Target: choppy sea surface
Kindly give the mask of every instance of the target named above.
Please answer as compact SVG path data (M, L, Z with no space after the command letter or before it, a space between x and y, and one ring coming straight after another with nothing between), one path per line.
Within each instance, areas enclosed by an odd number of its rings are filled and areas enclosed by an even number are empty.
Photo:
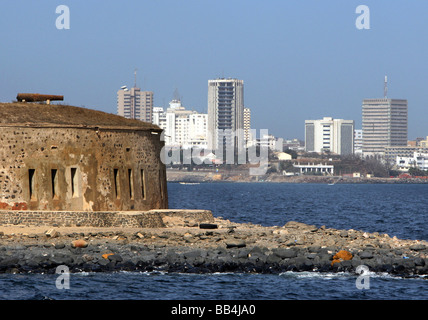
M243 274L239 273L209 274L173 274L154 272L116 272L112 273L84 273L70 274L69 289L58 289L56 284L59 274L0 274L0 299L5 300L162 300L371 300L428 300L428 278L422 277L404 279L386 274L371 274L364 279L365 289L359 289L356 283L362 283L357 275L348 273L287 272L277 275ZM363 230L369 232L385 233L405 239L428 240L428 184L337 184L333 186L321 184L249 183L212 183L192 185L168 183L169 203L171 208L206 209L212 210L213 214L238 223L247 222L268 226L283 225L290 220L331 228Z

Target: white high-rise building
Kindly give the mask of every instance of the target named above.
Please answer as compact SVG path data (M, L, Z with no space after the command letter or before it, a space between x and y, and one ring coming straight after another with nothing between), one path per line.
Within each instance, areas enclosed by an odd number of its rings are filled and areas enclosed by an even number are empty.
M244 80L219 78L221 79L208 80L208 148L215 150L220 147L234 146L235 154L244 146Z
M331 152L342 155L353 154L354 152L354 121L352 120L334 119L330 117L325 117L321 120L305 120L305 150L308 152Z
M154 108L154 112L153 123L164 129L164 140L166 146L173 146L185 148L197 147L206 148L207 146L207 123L208 115L199 113L195 111L187 110L181 105L181 101L178 99L174 99L169 103L169 107L165 112L163 108L159 107Z
M355 129L354 132L354 154L362 156L362 142L363 141L362 136L362 129Z
M157 125L162 128L161 129L165 130L166 120L166 113L165 113L163 108L161 107L154 107L153 110L152 123Z
M208 116L207 114L194 113L188 116L188 135L187 146L192 147L196 147L207 148ZM187 144L182 144L185 146Z
M126 118L132 119L136 119L147 122L152 122L153 106L153 91L141 91L141 89L136 87L129 89L124 85L117 93L117 114Z
M251 127L251 112L250 108L244 108L244 136L245 142L247 146L249 145L251 140L252 140Z

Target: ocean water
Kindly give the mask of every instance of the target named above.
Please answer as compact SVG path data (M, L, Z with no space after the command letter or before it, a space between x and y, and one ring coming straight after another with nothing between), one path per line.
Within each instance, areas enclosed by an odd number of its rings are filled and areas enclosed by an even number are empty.
M428 300L428 277L405 279L385 274L370 274L364 279L365 289L359 289L357 284L363 281L357 275L348 273L287 272L277 275L243 274L239 273L209 274L172 274L156 272L116 272L112 273L84 273L70 274L69 289L57 289L56 284L59 275L33 274L0 274L0 300L198 300L389 300ZM399 185L341 185L254 183L216 183L193 185L184 185L168 183L170 208L211 209L214 215L236 222L250 222L267 226L283 225L290 220L339 229L352 229L384 233L400 238L428 240L428 185L407 184Z
M250 183L217 183L193 185L182 185L169 183L170 205L171 209L180 207L212 210L214 215L236 222L249 222L269 226L281 226L290 221L297 221L318 226L324 225L329 228L363 230L369 232L386 233L392 237L396 236L403 239L428 240L428 184L337 184L332 186L327 184Z
M55 285L58 275L35 274L31 275L0 275L0 300L253 300L392 300L428 300L428 278L416 278L404 279L383 274L379 275L371 274L366 289L357 289L357 276L347 273L327 273L323 274L310 272L286 272L279 275L244 274L237 273L211 274L172 274L152 272L118 272L114 273L79 273L70 275L70 289L57 289Z

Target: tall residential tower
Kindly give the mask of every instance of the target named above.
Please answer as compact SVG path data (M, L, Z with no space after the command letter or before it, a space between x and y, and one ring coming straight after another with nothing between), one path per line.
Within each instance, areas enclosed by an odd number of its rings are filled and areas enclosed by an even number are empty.
M244 80L220 78L208 81L208 148L215 150L222 147L229 147L234 146L234 154L236 155L239 150L244 147Z
M141 91L141 89L134 86L133 88L129 89L124 85L117 93L117 114L126 118L133 119L137 119L142 121L152 123L153 107L153 92L149 91Z
M244 136L245 142L247 145L247 147L249 143L252 139L251 131L251 110L248 108L244 108Z

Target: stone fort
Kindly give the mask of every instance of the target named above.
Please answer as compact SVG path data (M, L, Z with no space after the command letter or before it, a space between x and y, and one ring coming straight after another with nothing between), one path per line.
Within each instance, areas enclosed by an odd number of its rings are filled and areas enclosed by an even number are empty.
M162 130L157 126L137 120L128 119L115 115L89 109L64 105L48 105L44 104L16 102L17 103L0 103L0 193L0 209L7 211L85 211L90 212L111 211L145 211L153 209L168 209L168 203L165 165L161 162L160 157L163 142L160 138Z

